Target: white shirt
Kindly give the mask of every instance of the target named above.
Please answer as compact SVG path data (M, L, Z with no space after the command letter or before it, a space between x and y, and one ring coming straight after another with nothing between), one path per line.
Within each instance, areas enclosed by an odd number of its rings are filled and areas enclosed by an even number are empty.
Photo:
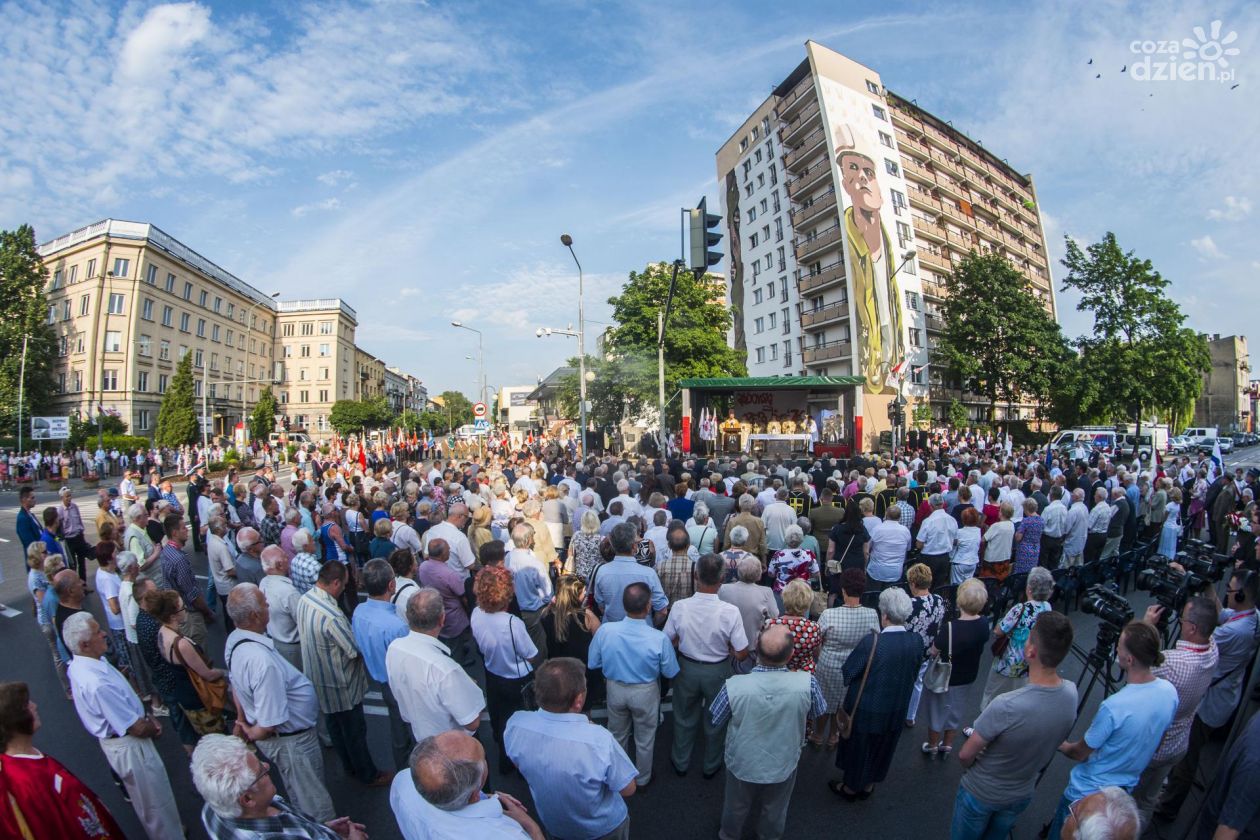
M1009 502L1015 510L1011 522L1016 523L1021 521L1023 517L1023 505L1025 497L1022 491L1017 488L1008 488L1001 491L999 497L999 504Z
M431 539L439 538L445 540L450 550L447 564L450 568L466 577L470 574L469 569L474 565L475 559L470 543L466 535L447 521L443 521L426 530L423 541L423 547L427 557L428 544Z
M950 553L953 548L958 529L957 521L947 512L943 509L936 509L925 519L920 528L918 539L923 544L922 553L929 555L941 555Z
M486 669L495 675L510 679L514 679L525 676L533 670L528 660L538 656L538 651L529 636L523 621L507 612L485 613L479 605L473 610L470 620L473 636L483 656Z
M866 570L872 578L884 582L900 580L906 556L911 542L911 532L897 520L884 520L871 535L869 562Z
M678 651L686 658L711 663L723 661L734 651L745 650L749 645L740 611L737 607L718 598L716 594L698 592L689 597L672 604L664 631L671 641L678 641Z
M1046 536L1055 537L1063 537L1066 532L1067 518L1068 512L1061 500L1053 500L1043 509L1042 516L1044 521L1043 532Z
M419 555L423 549L418 535L413 527L405 523L393 521L392 526L391 542L398 548L405 548L411 550L414 555Z
M794 509L785 502L773 501L764 508L761 518L766 530L766 539L768 548L776 550L786 547L786 528L796 524L797 515Z
M549 601L553 594L553 589L549 572L545 564L529 549L513 548L506 555L504 564L507 569L515 574L525 568L533 568L537 573L541 581L542 590L540 595Z
M285 575L265 575L259 583L259 587L267 601L269 608L269 620L267 628L268 635L275 640L293 645L300 644L296 621L296 607L300 596L290 578Z
M416 741L452 729L463 728L479 718L484 705L481 689L451 657L448 647L437 639L412 630L408 635L390 642L385 658L389 686L398 704L401 717L411 725Z
M126 679L108 662L83 655L75 655L67 668L76 711L89 734L98 739L125 735L130 727L145 716L144 707Z
M139 644L135 626L140 607L133 594L133 581L123 580L120 584L118 597L124 621L125 634L128 642L132 644Z
M658 563L670 556L671 552L667 539L667 526L653 526L644 533L644 538L652 542L655 547L656 556Z
M621 502L622 506L622 516L628 518L642 516L642 507L637 500L625 494L621 494L616 497L609 503L608 507L611 508L612 504L616 502Z
M1009 520L999 520L986 531L983 538L987 546L985 550L985 561L991 563L1001 563L1011 559L1014 536L1014 523Z
M214 581L216 592L221 596L226 596L236 583L235 579L226 573L235 568L234 560L230 546L224 538L209 532L206 542L209 568Z
M497 794L483 795L479 802L468 804L454 811L443 811L428 803L416 789L410 769L404 768L395 775L390 791L390 804L404 840L513 840L530 837L517 822L506 815Z
M295 733L314 727L320 709L312 682L276 651L272 638L237 627L228 637L225 644L225 657L232 687L241 705L240 712L248 722L257 726L274 727L279 734Z
M120 631L125 629L124 620L121 610L121 599L119 603L120 613L114 614L108 604L110 598L118 598L121 582L117 573L98 568L95 573L94 578L95 586L107 620L109 631Z

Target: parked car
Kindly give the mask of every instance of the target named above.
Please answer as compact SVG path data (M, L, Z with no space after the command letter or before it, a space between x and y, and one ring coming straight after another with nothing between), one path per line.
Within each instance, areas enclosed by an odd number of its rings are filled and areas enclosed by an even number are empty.
M1224 453L1232 452L1234 448L1234 440L1230 437L1226 436L1222 436L1217 439L1221 452Z
M1171 454L1180 454L1188 452L1192 450L1193 446L1188 438L1180 435L1169 438L1167 448L1167 452Z

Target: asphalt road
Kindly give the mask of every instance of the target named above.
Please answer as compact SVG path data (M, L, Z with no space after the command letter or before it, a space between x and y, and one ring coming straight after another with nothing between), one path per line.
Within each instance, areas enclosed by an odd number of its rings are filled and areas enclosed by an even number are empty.
M826 781L837 776L833 755L803 750L786 830L787 836L838 836L891 840L947 837L961 768L955 759L924 758L918 747L927 738L925 725L903 732L890 776L869 801L849 804L827 790ZM0 600L11 611L0 620L0 641L7 654L0 658L0 681L21 680L29 683L43 722L35 744L64 763L100 795L130 837L144 836L133 812L114 786L98 745L86 734L70 702L61 693L44 639L38 631L24 587L24 573L14 527L16 493L0 495L0 563L5 579L0 586ZM668 765L673 720L667 711L658 735L653 784L630 800L631 832L635 838L716 837L724 796L722 776L705 782L697 769L678 779ZM333 751L325 750L326 781L338 811L364 823L374 839L401 837L388 804L388 789L369 789L346 777ZM199 816L201 802L191 782L186 755L169 728L158 741L190 837L204 837ZM1014 838L1032 838L1053 813L1066 782L1070 761L1056 756L1014 833ZM382 769L389 755L388 724L379 695L370 694L367 702L369 748ZM1192 797L1175 828L1156 826L1146 837L1181 838L1198 805ZM1072 612L1078 643L1088 649L1093 646L1097 625L1093 616ZM503 779L492 768L490 784L531 804L527 786L519 776ZM1082 734L1104 696L1100 687L1093 689L1073 737ZM222 661L223 628L216 624L210 628L210 650L217 663ZM1252 447L1227 458L1227 463L1260 464L1260 447ZM1070 657L1060 670L1064 677L1083 685L1081 662ZM95 494L86 491L78 499L90 531ZM1148 601L1144 592L1128 593L1139 615ZM495 754L487 725L479 733L491 757ZM100 601L93 594L86 605L101 618ZM37 508L54 501L52 492L40 492ZM205 575L205 556L194 557L198 574ZM988 654L981 672L986 675Z

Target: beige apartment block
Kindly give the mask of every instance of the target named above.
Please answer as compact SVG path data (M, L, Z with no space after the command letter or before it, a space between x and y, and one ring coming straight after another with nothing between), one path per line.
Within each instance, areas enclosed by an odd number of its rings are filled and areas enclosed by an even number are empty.
M960 399L978 420L988 411L985 398L950 387L944 368L933 363L933 352L943 327L944 278L969 251L1002 253L1025 278L1049 314L1057 313L1041 215L1033 179L907 96L886 90L878 72L814 42L805 43L806 59L763 101L716 154L717 170L730 258L726 297L735 311L733 345L747 352L750 375L863 375L868 418L878 425L891 391L883 384L890 368L903 359L910 367L904 395L912 401L929 399L936 417L943 417L951 399ZM874 216L869 241L860 241L855 211ZM866 255L881 238L885 245L871 268ZM1014 406L1015 416L1028 419L1035 405Z
M1211 359L1211 367L1204 375L1203 390L1196 403L1193 426L1216 426L1221 434L1252 430L1250 366L1246 336L1224 336L1213 334L1204 337L1207 342Z
M228 435L256 400L260 389L273 374L273 300L151 224L107 219L47 242L38 249L48 269L49 323L58 339L53 412L88 417L99 409L118 412L136 435L152 435L162 397L180 359L191 352L198 399L205 393L213 433Z
M149 223L107 219L44 243L39 250L48 271L48 321L59 342L52 413L90 417L100 410L119 413L134 435L152 436L162 397L181 357L192 354L196 396L204 401L210 434L230 436L255 405L263 387L271 386L292 430L304 430L317 439L331 435L328 416L335 401L386 395L385 362L355 346L356 311L339 297L277 301ZM424 387L417 377L397 371L396 391L402 391L407 402L424 406Z

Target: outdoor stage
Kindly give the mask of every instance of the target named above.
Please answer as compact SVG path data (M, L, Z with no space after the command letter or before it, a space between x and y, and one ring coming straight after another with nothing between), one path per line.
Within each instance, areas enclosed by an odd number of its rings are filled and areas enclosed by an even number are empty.
M862 439L862 418L855 415L855 392L865 380L856 376L800 376L796 377L741 377L682 380L682 446L684 451L707 455L718 454L795 457L820 456L847 458L854 452L854 442ZM701 424L711 416L714 422Z

